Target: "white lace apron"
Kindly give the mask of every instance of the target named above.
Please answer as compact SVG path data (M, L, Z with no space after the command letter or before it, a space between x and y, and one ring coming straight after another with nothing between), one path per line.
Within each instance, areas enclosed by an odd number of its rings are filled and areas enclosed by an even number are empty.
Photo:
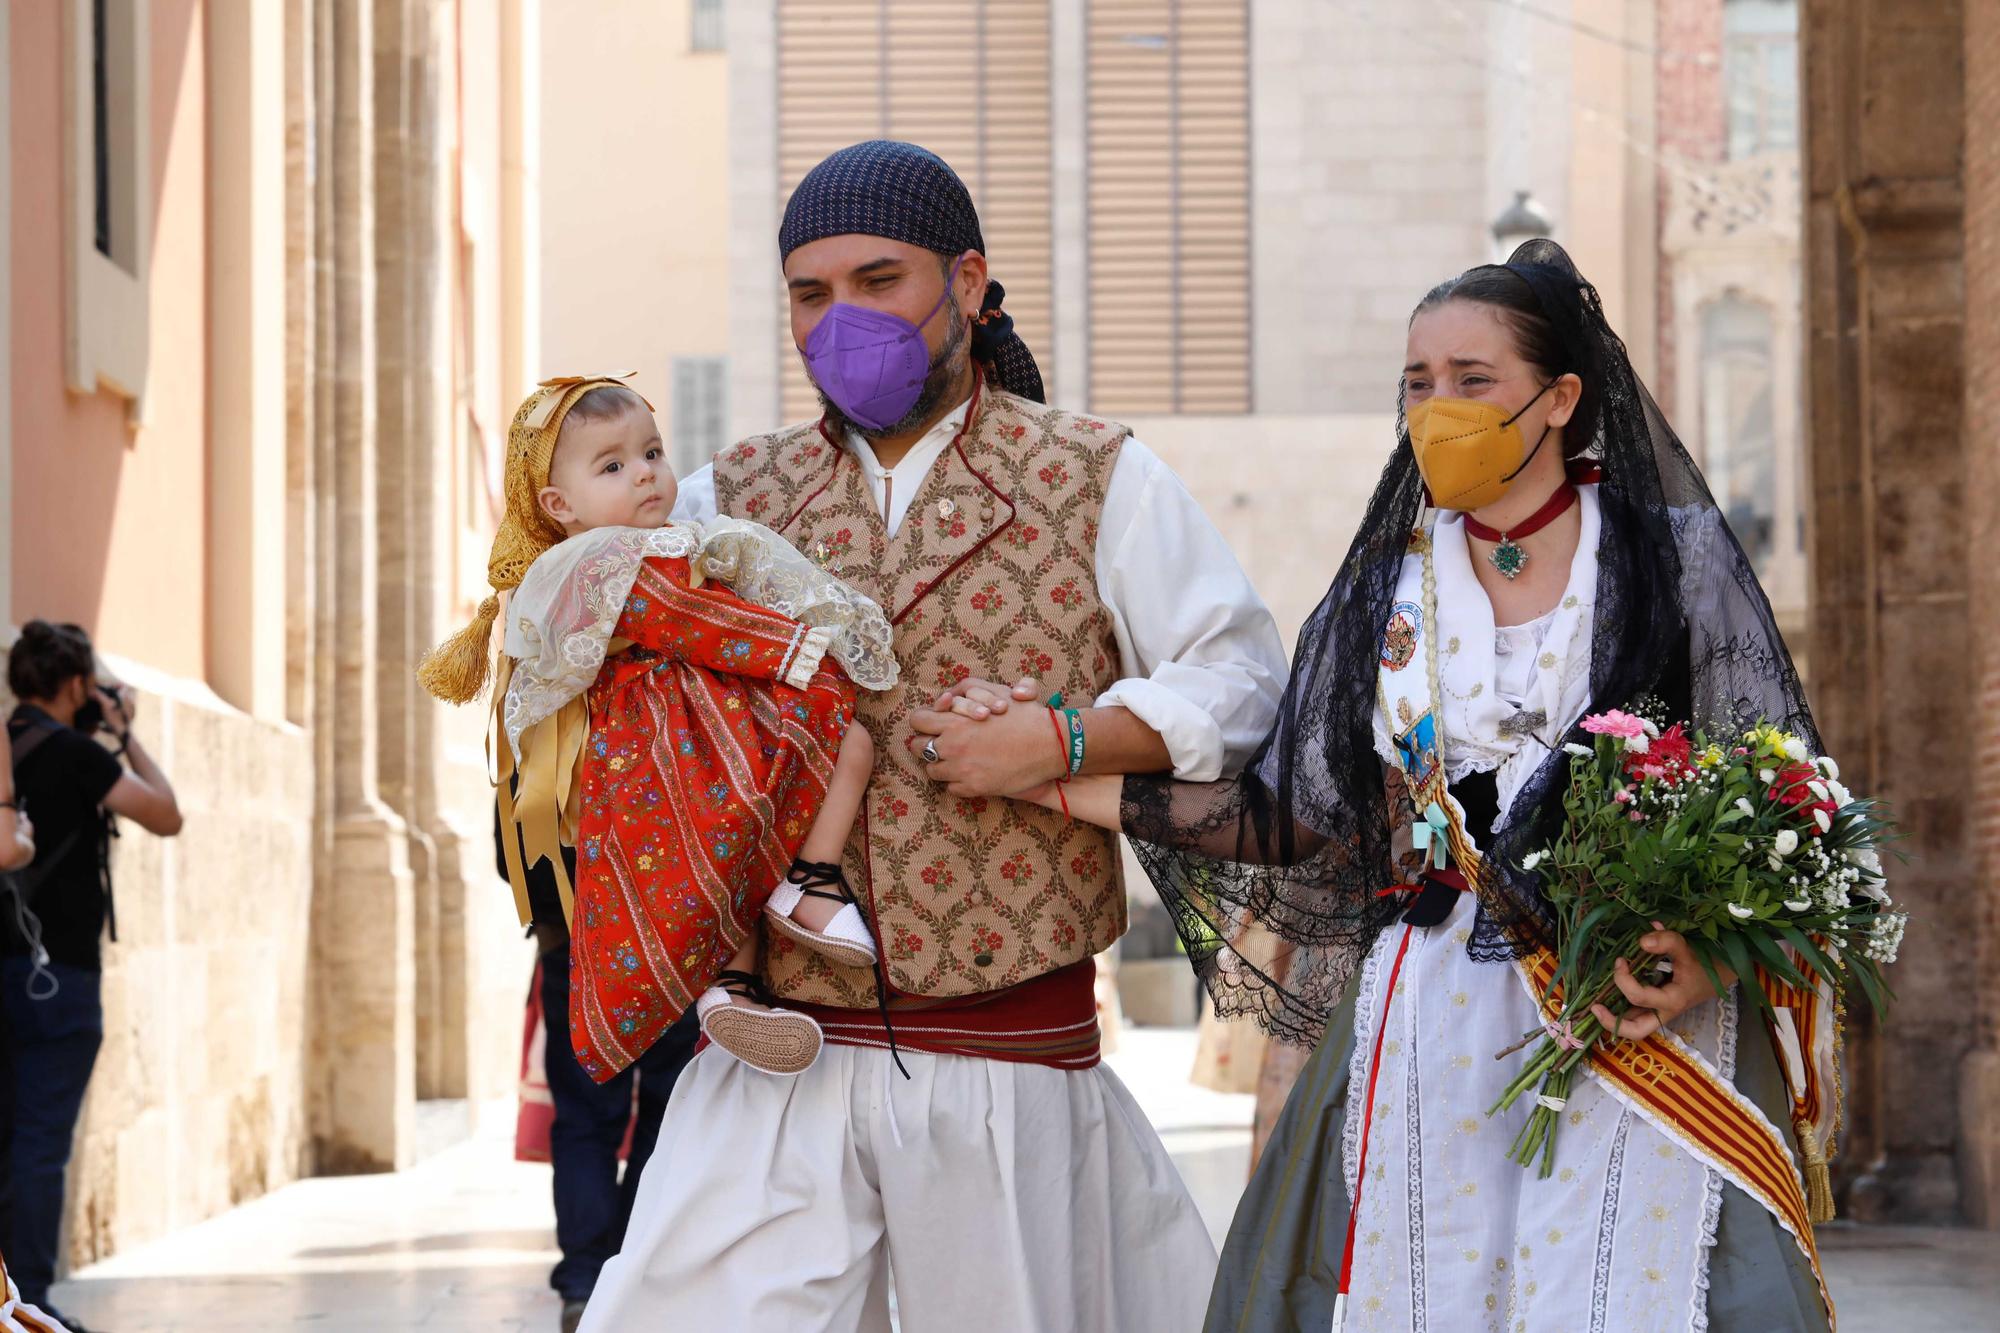
M1721 1177L1665 1139L1588 1075L1577 1080L1562 1114L1554 1174L1547 1180L1505 1158L1534 1104L1530 1096L1490 1119L1487 1113L1525 1057L1493 1058L1540 1021L1518 968L1473 961L1467 951L1477 904L1464 894L1446 921L1430 929L1393 925L1377 940L1358 981L1344 1161L1349 1198L1361 1197L1345 1322L1348 1330L1520 1333L1642 1333L1706 1329L1707 1262L1719 1214ZM1433 531L1437 623L1419 628L1438 635L1443 761L1451 778L1496 769L1502 826L1524 781L1587 708L1599 516L1594 487L1583 487L1583 531L1568 586L1543 635L1522 711L1544 713L1501 728L1516 710L1499 698L1492 610L1474 575L1461 519L1439 521ZM1734 1071L1735 1005L1705 1003L1680 1016L1673 1029L1729 1076ZM1396 605L1422 607L1422 557L1414 552L1405 562ZM1364 1122L1368 1125L1367 1181L1356 1181ZM1386 726L1377 718L1377 750L1395 763ZM1407 930L1409 939L1393 995L1385 992ZM1380 1030L1373 1108L1365 1101Z

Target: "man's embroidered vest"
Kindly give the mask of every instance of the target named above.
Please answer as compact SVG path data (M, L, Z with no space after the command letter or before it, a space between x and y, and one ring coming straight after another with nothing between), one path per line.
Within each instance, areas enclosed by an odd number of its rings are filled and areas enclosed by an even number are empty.
M869 795L845 856L846 871L872 921L892 994L951 998L1012 986L1090 957L1113 942L1127 925L1120 855L1116 835L1020 802L949 797L905 744L910 714L968 674L1003 683L1032 675L1084 707L1120 675L1112 622L1095 585L1095 550L1106 487L1126 430L983 387L975 397L966 427L935 463L895 537L890 537L856 458L817 424L745 440L717 457L713 472L720 512L765 523L845 582L876 599L892 622L903 681L887 694L861 693L858 712L874 738L877 760ZM767 932L766 978L778 994L795 1000L859 1008L875 1005L875 980L866 968L842 968Z

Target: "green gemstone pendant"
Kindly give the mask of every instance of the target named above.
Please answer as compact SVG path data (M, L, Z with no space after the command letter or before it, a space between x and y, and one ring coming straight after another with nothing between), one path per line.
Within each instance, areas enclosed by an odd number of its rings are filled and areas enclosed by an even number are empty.
M1489 557L1490 563L1502 576L1511 581L1518 577L1528 562L1528 553L1511 539L1504 536Z

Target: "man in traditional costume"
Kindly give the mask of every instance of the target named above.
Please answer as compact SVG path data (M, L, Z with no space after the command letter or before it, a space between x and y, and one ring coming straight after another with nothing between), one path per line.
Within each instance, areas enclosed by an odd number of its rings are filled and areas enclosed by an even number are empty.
M677 1089L621 1255L604 1269L584 1330L886 1328L888 1259L905 1328L1171 1330L1196 1322L1214 1273L1213 1245L1144 1113L1100 1061L1092 960L1125 930L1125 901L1116 837L1004 796L1076 772L1166 771L1204 781L1240 764L1270 723L1285 672L1276 626L1220 536L1176 477L1123 427L1045 407L1036 363L1004 315L969 192L943 160L910 144L872 141L837 152L804 177L786 210L780 238L796 339L827 408L821 420L741 442L683 484L681 513L765 522L842 580L874 597L891 618L902 683L858 706L877 743L875 779L842 868L877 938L880 966L845 968L770 934L763 974L782 1001L817 1018L828 1044L814 1068L782 1080L703 1053ZM963 682L1033 676L1061 695L978 720L934 712L937 692Z

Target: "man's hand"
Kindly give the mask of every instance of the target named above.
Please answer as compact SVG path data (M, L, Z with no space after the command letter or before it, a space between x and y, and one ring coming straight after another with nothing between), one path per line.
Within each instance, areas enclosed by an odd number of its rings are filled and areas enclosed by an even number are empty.
M1045 702L1048 697L1039 681L1026 677L1009 687L977 678L968 678L940 694L932 706L934 710L976 720L984 720L992 715L1008 713L1011 703Z
M1034 789L1068 773L1067 754L1045 708L1017 707L1001 713L982 703L983 716L969 716L953 711L919 710L911 715L912 733L904 739L908 749L920 758L927 742L934 745L940 761L923 765L928 776L946 785L954 797L1006 796ZM962 694L954 702L967 703Z
M1717 991L1683 935L1666 929L1656 920L1654 932L1640 938L1640 948L1672 963L1672 976L1661 986L1648 986L1639 981L1623 957L1615 963L1614 983L1632 1006L1624 1015L1615 1015L1603 1004L1592 1005L1592 1011L1605 1032L1620 1040L1645 1040L1692 1006L1717 997ZM1736 979L1734 972L1726 967L1717 967L1724 988Z

